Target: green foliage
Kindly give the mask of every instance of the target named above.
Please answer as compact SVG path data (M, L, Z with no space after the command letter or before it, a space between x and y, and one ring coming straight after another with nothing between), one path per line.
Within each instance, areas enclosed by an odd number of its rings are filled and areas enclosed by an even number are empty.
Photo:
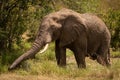
M15 50L16 48L14 46L18 47L20 49L24 48L22 46L23 39L22 35L26 33L28 34L28 38L29 36L31 39L31 37L35 38L36 37L32 37L35 35L38 28L40 24L40 19L46 14L50 12L51 12L52 9L50 5L49 4L48 6L46 1L41 1L43 2L39 1L38 2L38 3L34 3L33 0L9 0L5 1L7 0L4 0L0 1L0 55L2 58L2 62L4 62L7 58L8 53L13 53L12 51L16 52ZM38 5L39 2L42 4L42 10Z
M100 2L101 4L100 0L74 0L76 1L70 0L63 0L66 5L71 9L81 13L90 12L94 12L94 13L98 12L98 11L100 7Z
M120 11L118 10L109 9L107 13L103 15L103 19L107 25L111 33L111 47L117 49L119 49L120 47Z
M25 2L24 5L22 1L18 1L12 0L14 1L9 0L5 1L7 0L3 0L1 1L0 10L0 14L1 12L0 19L0 34L1 34L0 38L1 36L0 41L1 45L0 46L1 46L1 50L5 48L6 49L10 50L12 47L12 43L15 41L17 41L17 44L20 40L20 36L26 29L26 27L24 27L25 23L24 22L25 20L23 12L25 8L26 10L26 6L24 6ZM21 7L22 5L22 9Z

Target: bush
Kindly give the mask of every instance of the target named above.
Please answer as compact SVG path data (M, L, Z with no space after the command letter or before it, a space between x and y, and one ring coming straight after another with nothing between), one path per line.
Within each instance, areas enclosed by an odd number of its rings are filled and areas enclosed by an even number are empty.
M108 9L107 13L103 13L105 14L102 13L102 19L104 20L110 31L111 35L111 47L117 50L120 48L120 11L118 10Z

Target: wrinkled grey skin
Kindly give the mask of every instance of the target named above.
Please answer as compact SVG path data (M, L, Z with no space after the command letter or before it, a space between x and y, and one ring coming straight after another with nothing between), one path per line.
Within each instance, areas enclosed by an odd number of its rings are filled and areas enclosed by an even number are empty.
M110 37L111 39L109 31L103 21L96 16L91 14L80 14L71 10L67 9L62 9L62 10L50 14L44 17L42 21L35 40L31 48L25 53L15 60L11 66L10 65L9 70L13 69L24 60L31 58L44 46L45 46L45 44L55 41L55 51L57 63L60 66L65 66L66 64L66 48L67 48L73 51L78 67L83 68L87 67L86 66L85 61L85 57L88 56L92 58L93 60L97 60L97 62L105 66L106 66L110 65L109 61L110 59L109 55Z

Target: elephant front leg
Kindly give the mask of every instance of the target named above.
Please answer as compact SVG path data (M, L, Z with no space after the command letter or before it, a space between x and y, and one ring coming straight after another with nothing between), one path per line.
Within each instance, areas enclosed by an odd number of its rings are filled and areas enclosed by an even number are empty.
M74 52L75 58L79 69L80 68L86 68L85 57L85 53L82 51L76 51Z
M66 48L62 47L59 46L59 40L56 40L55 45L55 54L57 62L57 65L62 66L66 66Z
M86 37L83 36L85 35L81 35L81 38L75 41L73 44L74 45L72 51L73 49L74 55L79 69L80 68L86 68L85 58L87 53L87 41Z

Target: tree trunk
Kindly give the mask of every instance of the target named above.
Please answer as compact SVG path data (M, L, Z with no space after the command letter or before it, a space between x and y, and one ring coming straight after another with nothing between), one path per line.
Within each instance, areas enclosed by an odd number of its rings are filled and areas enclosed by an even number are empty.
M6 51L7 49L7 44L6 40L0 40L0 52L3 52L3 50Z

